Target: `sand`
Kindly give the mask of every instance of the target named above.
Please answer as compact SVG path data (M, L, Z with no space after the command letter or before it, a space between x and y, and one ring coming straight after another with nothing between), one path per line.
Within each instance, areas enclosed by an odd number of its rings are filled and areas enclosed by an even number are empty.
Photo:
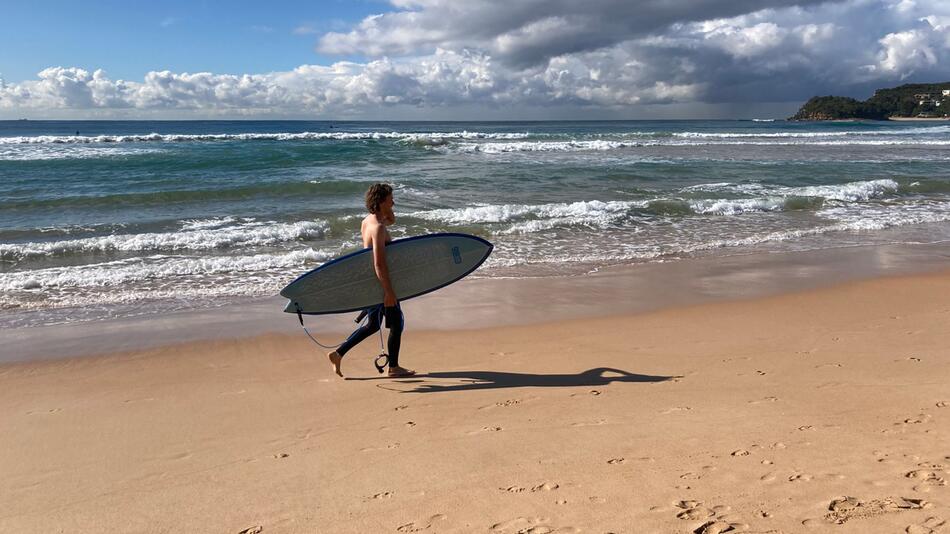
M464 330L406 331L402 363L424 372L414 379L390 380L377 375L371 361L377 347L367 342L345 357L346 381L331 375L329 365L302 334L271 333L245 338L191 342L97 356L0 365L0 529L6 532L478 532L501 533L589 532L753 532L920 533L950 531L950 272L859 281L775 296L684 306L649 312Z

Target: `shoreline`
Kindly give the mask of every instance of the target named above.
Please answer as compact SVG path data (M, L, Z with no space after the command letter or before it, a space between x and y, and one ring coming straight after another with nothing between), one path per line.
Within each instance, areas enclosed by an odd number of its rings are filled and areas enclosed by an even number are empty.
M412 531L517 533L534 527L543 532L692 532L710 524L754 531L796 532L829 529L845 533L914 532L950 507L950 493L942 482L950 473L950 460L943 445L950 435L948 333L950 270L933 273L872 278L771 296L693 304L647 312L462 330L408 330L403 339L405 363L423 373L407 380L380 379L372 367L373 343L358 346L344 361L345 381L331 376L327 362L300 333L188 342L98 357L25 362L0 366L5 385L0 395L6 430L1 436L0 526L12 531L94 530L101 532L207 531L324 532Z
M934 122L932 121L943 122L950 121L950 117L936 117L928 118L906 117L888 117L888 121L916 122Z
M768 252L728 256L715 256L605 268L592 274L562 277L466 279L436 292L404 303L408 330L459 330L641 313L694 304L772 296L871 278L940 271L950 265L950 242L918 245L876 245L794 252ZM280 333L302 334L295 316L281 312L285 299L270 297L219 308L47 326L8 329L0 355L0 364L22 361L83 357L153 348L176 343ZM325 343L346 336L353 328L353 314L305 317L306 325Z

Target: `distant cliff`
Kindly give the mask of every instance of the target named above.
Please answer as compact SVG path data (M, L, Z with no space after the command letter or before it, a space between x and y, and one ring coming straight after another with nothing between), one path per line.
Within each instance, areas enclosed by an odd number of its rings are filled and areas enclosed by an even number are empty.
M811 97L790 120L837 120L856 119L885 120L891 117L911 118L916 117L923 118L946 117L950 114L950 82L929 84L908 84L893 88L877 90L871 98L861 101L847 97L829 96Z

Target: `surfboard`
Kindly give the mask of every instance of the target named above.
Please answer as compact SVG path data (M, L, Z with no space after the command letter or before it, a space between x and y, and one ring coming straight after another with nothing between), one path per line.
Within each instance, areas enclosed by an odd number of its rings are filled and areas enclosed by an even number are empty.
M437 290L463 278L478 268L490 255L494 245L481 238L463 233L438 233L395 240L386 246L387 263L393 288L399 300L406 300ZM383 302L384 294L375 272L371 247L332 260L300 276L281 290L280 295L289 299L284 312L314 315L350 312L378 305Z

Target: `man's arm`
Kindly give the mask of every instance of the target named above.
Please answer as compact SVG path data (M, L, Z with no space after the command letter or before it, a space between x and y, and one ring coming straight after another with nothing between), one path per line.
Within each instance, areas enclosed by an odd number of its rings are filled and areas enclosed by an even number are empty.
M384 306L391 307L396 305L397 299L390 280L388 266L386 261L385 242L386 234L384 225L377 225L372 234L372 242L374 266L376 274L384 290Z

